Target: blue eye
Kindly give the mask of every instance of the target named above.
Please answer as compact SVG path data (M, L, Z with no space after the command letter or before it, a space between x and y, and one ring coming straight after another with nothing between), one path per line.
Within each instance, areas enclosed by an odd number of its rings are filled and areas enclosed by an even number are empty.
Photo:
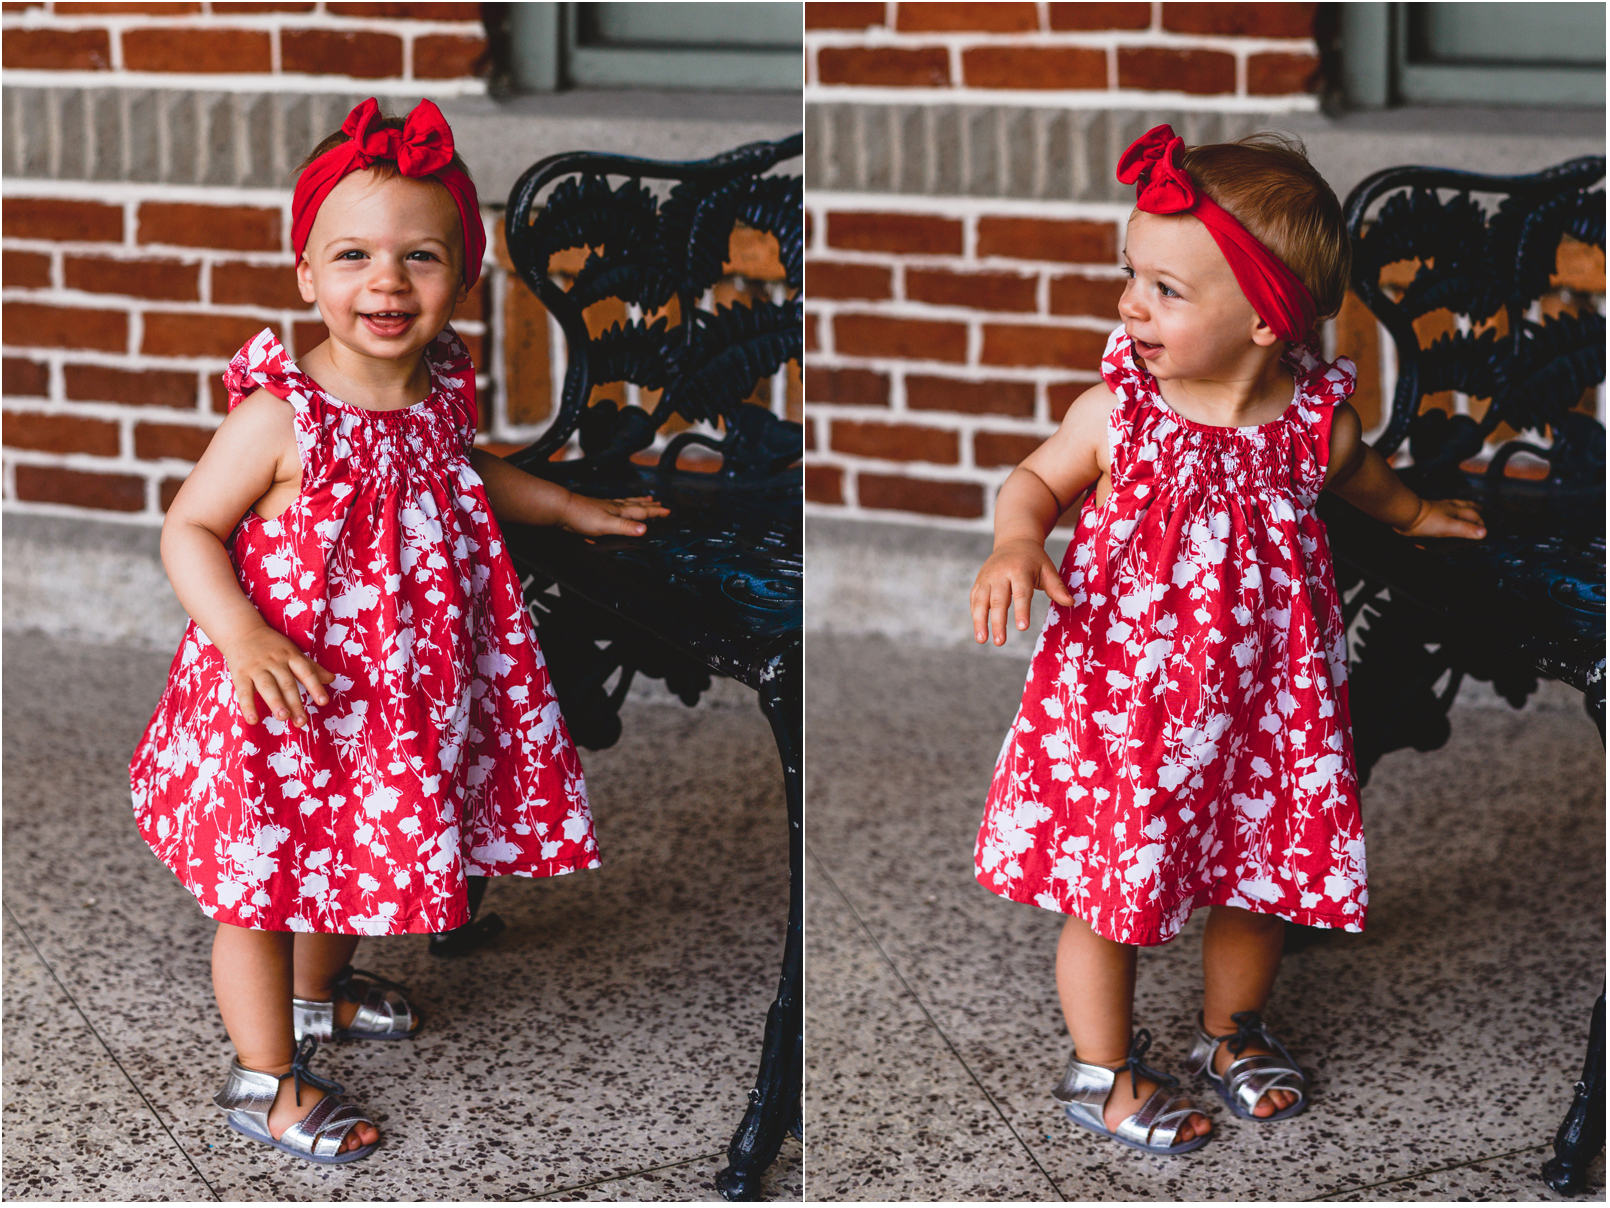
M433 261L439 259L435 254L424 250L418 250L409 254L409 258L418 257L423 257L428 260Z
M366 255L360 249L349 249L338 255L337 260L343 260L357 258L362 258Z
M1159 291L1166 297L1179 297L1178 293L1165 284L1159 283Z

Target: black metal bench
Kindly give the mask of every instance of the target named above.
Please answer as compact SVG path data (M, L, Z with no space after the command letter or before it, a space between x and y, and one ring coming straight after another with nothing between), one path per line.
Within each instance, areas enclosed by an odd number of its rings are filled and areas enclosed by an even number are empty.
M801 135L778 142L750 144L709 160L677 164L586 152L549 157L526 171L510 195L504 227L512 263L564 331L568 362L558 415L540 439L509 459L524 470L603 499L653 494L672 512L639 538L586 540L555 529L505 526L509 551L527 581L527 597L568 729L577 743L595 749L612 745L622 732L618 712L635 674L659 678L689 706L711 685L712 672L755 688L782 760L788 818L791 893L779 994L768 1012L756 1084L716 1185L727 1200L753 1199L788 1130L799 1136L802 1057L802 666L802 427L744 399L756 385L802 354L802 198L800 177L764 173L801 153ZM735 224L775 235L790 297L702 310L700 303L723 275ZM660 394L650 410L592 398L594 387L623 381ZM438 952L462 951L501 926L488 917L432 942ZM637 313L593 335L583 312L609 298ZM565 288L552 275L553 256L590 251ZM678 415L688 425L652 456L656 434ZM678 468L692 454L720 466ZM578 436L581 456L554 461ZM643 182L677 182L660 195Z
M1321 498L1349 623L1364 613L1349 686L1360 779L1384 753L1405 747L1433 750L1449 737L1448 711L1464 676L1487 681L1511 704L1519 708L1544 676L1582 690L1587 711L1605 736L1605 428L1577 405L1605 376L1605 319L1588 305L1542 310L1539 300L1557 293L1551 283L1563 239L1604 249L1604 158L1588 156L1530 176L1496 177L1425 167L1394 168L1374 174L1355 188L1344 206L1354 248L1353 289L1391 334L1399 362L1390 421L1373 446L1389 458L1407 441L1413 464L1399 473L1426 498L1471 498L1481 509L1490 535L1481 542L1409 540L1329 494ZM1604 997L1593 1007L1586 1067L1543 1177L1558 1191L1580 1192L1587 1165L1604 1143ZM1547 431L1549 444L1518 438L1502 444L1483 468L1474 462L1502 423L1519 433ZM1453 329L1423 348L1414 322L1444 309L1454 316ZM1476 401L1467 415L1422 406L1423 397L1451 390ZM1513 474L1521 452L1536 460L1542 476Z

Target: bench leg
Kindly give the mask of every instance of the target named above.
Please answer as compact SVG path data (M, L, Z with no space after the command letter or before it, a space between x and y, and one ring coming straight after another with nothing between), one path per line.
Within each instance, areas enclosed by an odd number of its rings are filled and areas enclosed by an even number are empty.
M760 706L771 724L783 767L789 831L790 898L783 965L777 998L768 1011L761 1057L755 1084L748 1094L748 1109L728 1148L728 1166L716 1176L716 1187L726 1201L746 1201L758 1198L760 1179L779 1151L785 1132L801 1130L802 1032L802 686L797 678L799 649L795 648L773 662L774 676L761 687Z
M1573 1102L1554 1139L1555 1156L1543 1165L1543 1181L1556 1192L1567 1195L1578 1195L1584 1190L1587 1168L1605 1144L1605 995L1601 993L1593 1009L1587 1054L1581 1079L1576 1083Z

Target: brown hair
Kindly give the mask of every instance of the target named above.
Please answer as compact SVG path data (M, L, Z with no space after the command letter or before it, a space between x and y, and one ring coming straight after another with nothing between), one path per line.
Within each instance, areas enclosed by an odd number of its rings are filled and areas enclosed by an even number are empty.
M1302 142L1279 133L1258 132L1231 143L1204 145L1187 149L1179 162L1201 189L1237 220L1295 273L1312 294L1319 318L1332 317L1340 310L1347 287L1352 252L1340 205L1332 189L1310 162Z
M327 152L352 140L343 130L339 129L319 143L295 170L298 177L315 160ZM375 158L370 167L382 178L398 175L399 171L394 158ZM381 115L369 125L371 130L384 129L402 130L405 126L405 118ZM467 178L470 174L466 165L455 150L449 165L464 173Z

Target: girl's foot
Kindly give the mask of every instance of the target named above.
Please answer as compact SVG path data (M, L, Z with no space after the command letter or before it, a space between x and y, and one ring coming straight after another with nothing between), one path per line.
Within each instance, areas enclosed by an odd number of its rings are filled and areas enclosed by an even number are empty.
M297 1101L296 1079L287 1077L280 1084L275 1101L268 1114L268 1127L271 1136L278 1141L292 1125L307 1117L317 1103L325 1097L326 1091L303 1080L300 1089L300 1106ZM378 1129L368 1121L361 1121L352 1127L343 1139L339 1152L345 1153L375 1143L380 1137ZM290 1073L290 1062L264 1071L277 1075Z
M1218 1044L1213 1057L1213 1069L1221 1078L1233 1061L1249 1056L1276 1055L1271 1048L1255 1039L1249 1039L1239 1053L1231 1052L1228 1038ZM1267 1092L1259 1098L1252 1109L1253 1115L1259 1118L1266 1118L1297 1103L1299 1097L1291 1091L1277 1088ZM1214 1035L1237 1031L1235 1024L1223 1029L1213 1028Z
M1103 1109L1103 1118L1108 1130L1115 1130L1121 1122L1138 1111L1161 1083L1144 1076L1138 1076L1133 1084L1125 1061L1114 1063L1099 1063L1116 1071L1118 1075ZM1208 1135L1212 1128L1211 1119L1201 1112L1193 1112L1179 1126L1175 1141L1181 1143ZM1138 1085L1138 1095L1133 1087Z
M293 1021L296 1035L313 1034L326 1041L333 1036L348 1039L393 1040L412 1038L423 1021L420 1012L411 1004L400 986L378 975L356 970L349 965L323 984L297 984L293 1001Z

